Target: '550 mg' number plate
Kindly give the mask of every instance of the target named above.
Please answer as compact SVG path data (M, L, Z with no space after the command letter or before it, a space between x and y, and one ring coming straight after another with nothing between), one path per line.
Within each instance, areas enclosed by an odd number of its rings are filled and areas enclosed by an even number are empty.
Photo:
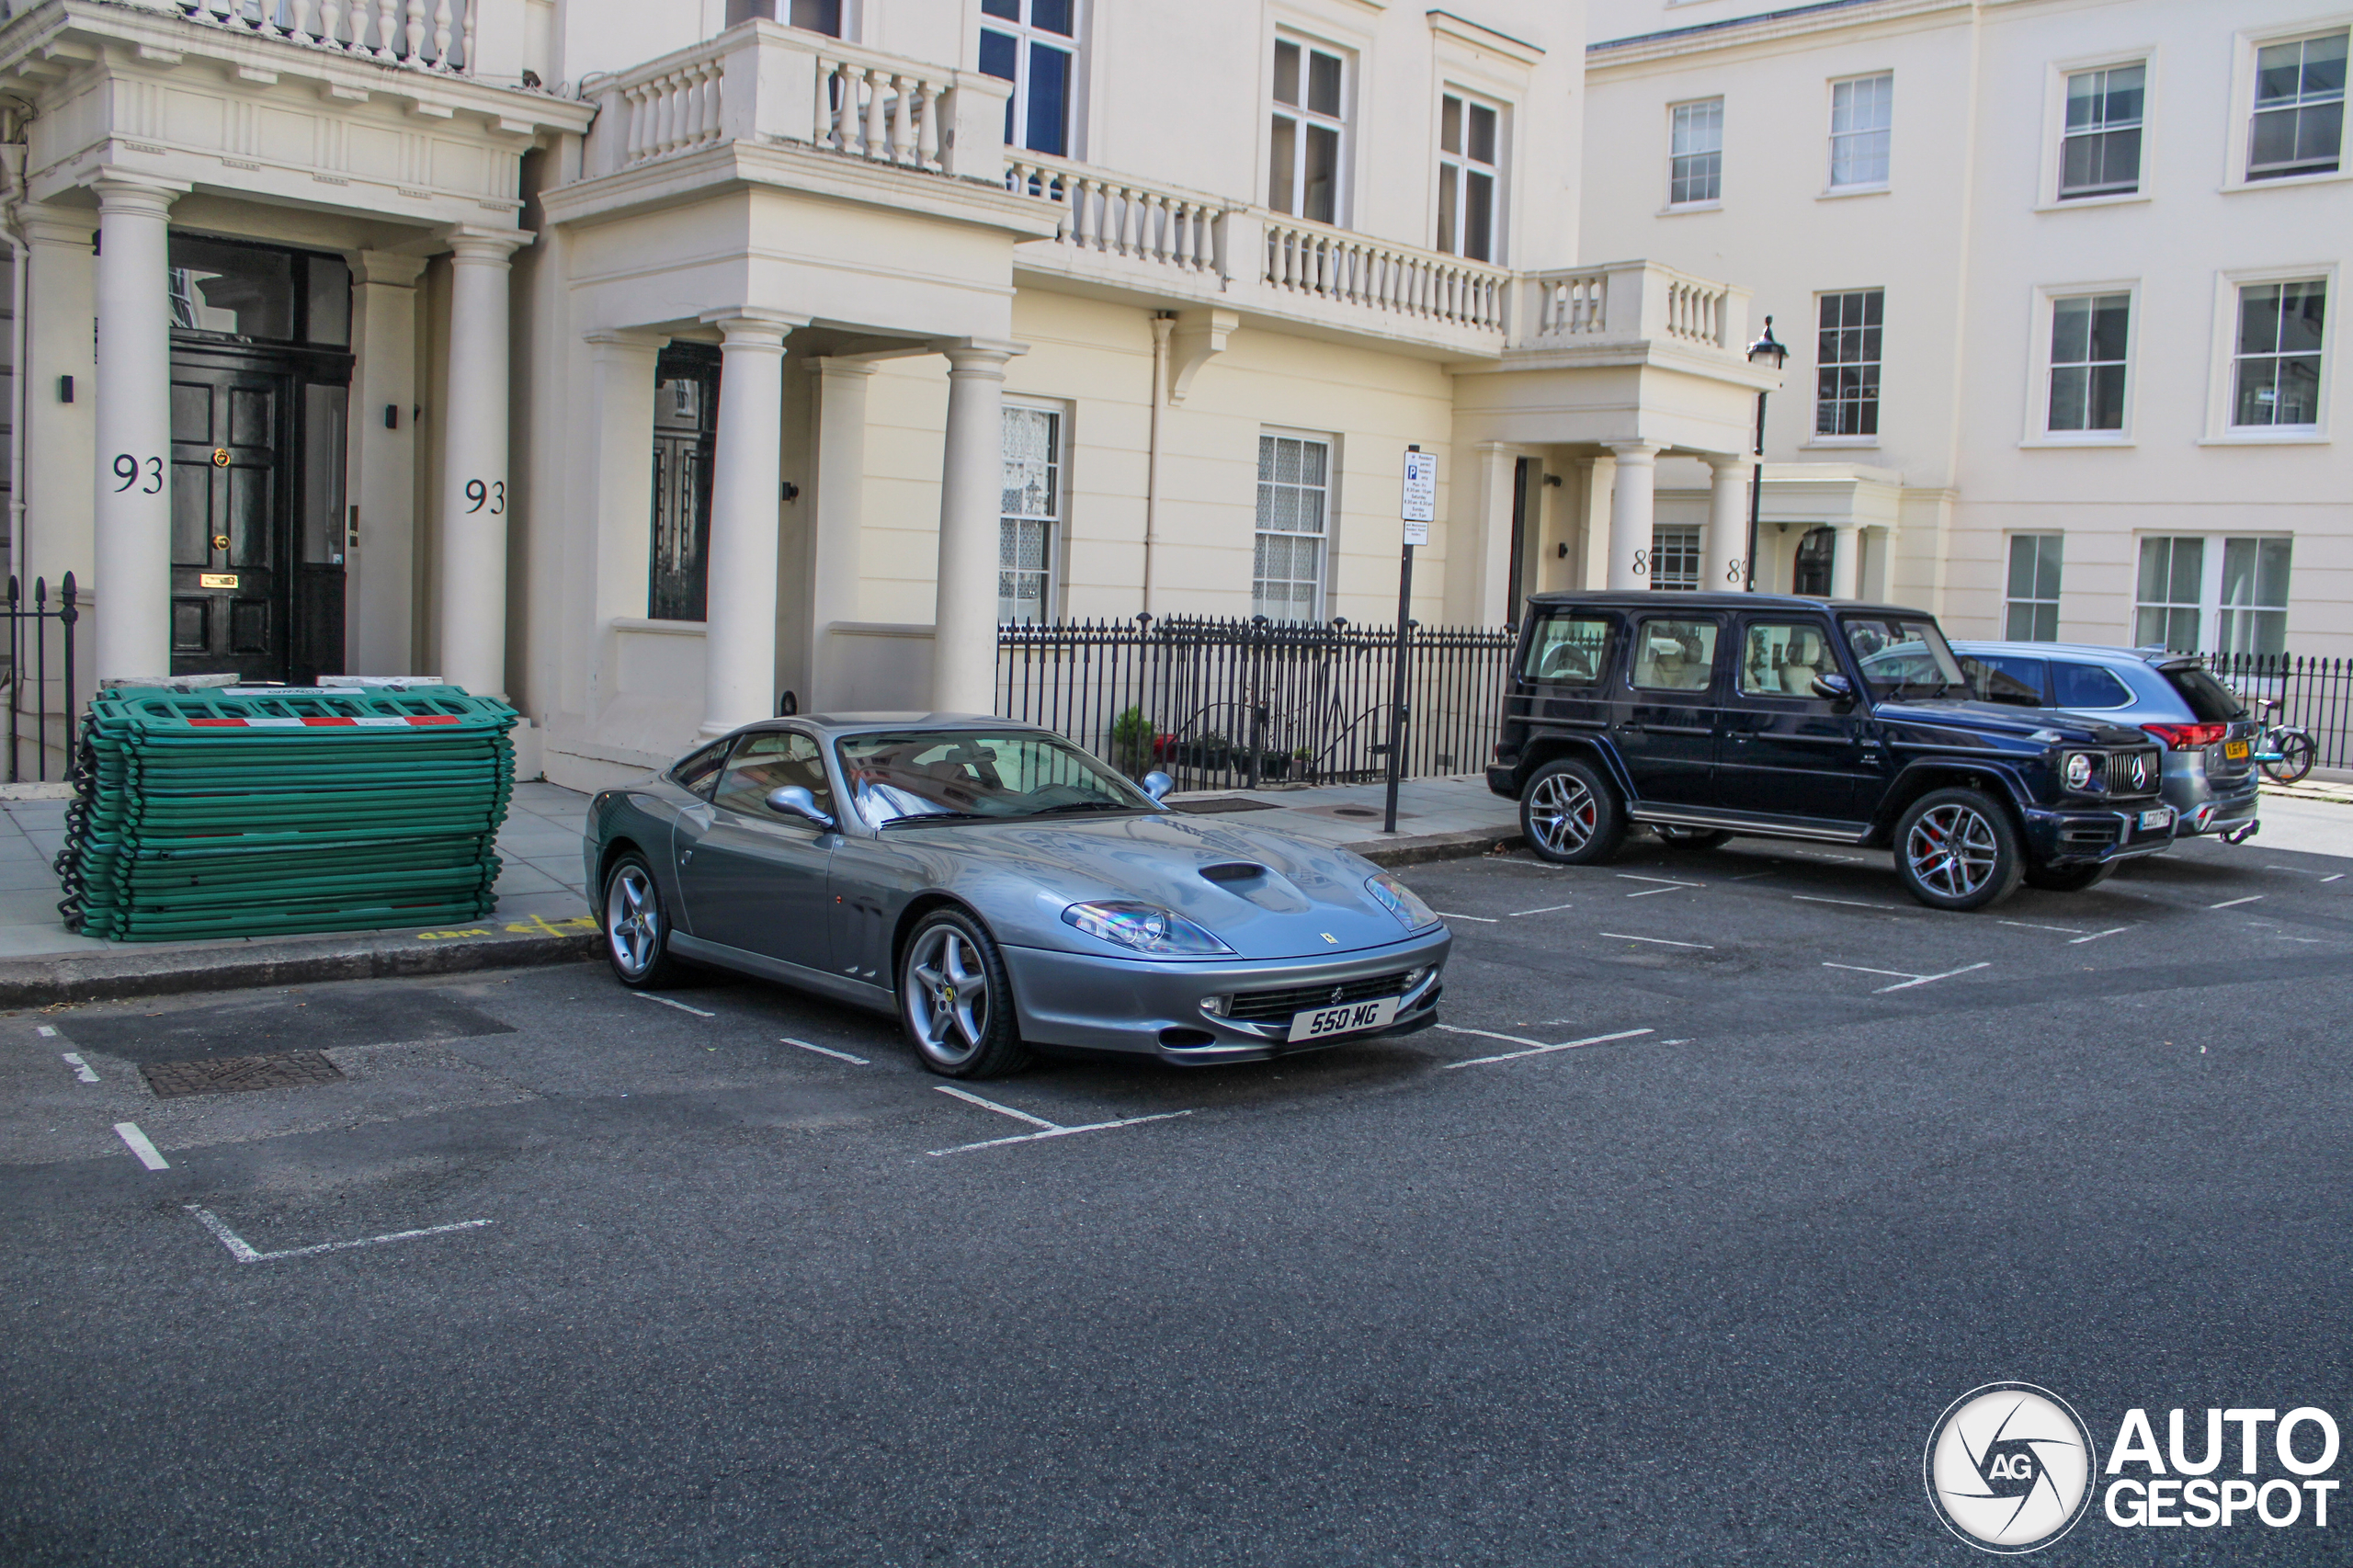
M1287 1038L1291 1042L1380 1028L1394 1022L1401 998L1394 996L1294 1014Z

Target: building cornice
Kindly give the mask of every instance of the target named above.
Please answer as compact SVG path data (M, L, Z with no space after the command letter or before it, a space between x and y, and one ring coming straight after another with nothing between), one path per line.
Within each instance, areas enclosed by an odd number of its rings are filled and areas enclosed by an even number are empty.
M1500 32L1443 9L1429 9L1425 16L1432 31L1453 39L1471 47L1503 54L1525 65L1533 66L1540 62L1545 52L1541 47Z
M1754 16L1589 44L1586 52L1589 69L1607 69L1887 22L1906 21L1940 13L1974 14L1981 0L1822 0L1815 4Z

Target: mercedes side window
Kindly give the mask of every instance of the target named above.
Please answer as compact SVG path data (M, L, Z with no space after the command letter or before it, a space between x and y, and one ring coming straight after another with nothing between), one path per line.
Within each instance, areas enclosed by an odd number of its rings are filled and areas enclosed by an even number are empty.
M745 739L731 760L714 798L714 803L727 810L752 815L774 816L766 804L768 794L780 788L798 786L809 790L819 810L832 814L832 800L819 748L811 737L794 731L756 733Z
M730 742L722 739L694 752L676 765L669 775L671 781L699 797L709 799L710 782L718 773L726 756Z
M1813 683L1818 676L1843 674L1836 660L1825 628L1817 623L1759 622L1747 626L1739 667L1739 689L1744 696L1819 699Z
M1531 640L1523 669L1523 676L1535 682L1588 687L1598 683L1606 667L1612 622L1608 619L1559 616L1540 622Z
M1643 621L1638 630L1631 683L1638 689L1690 692L1703 692L1711 687L1719 627L1713 620L1695 619L1655 619Z
M2055 707L2071 710L2123 708L2133 704L2133 693L2109 670L2098 665L2054 661Z

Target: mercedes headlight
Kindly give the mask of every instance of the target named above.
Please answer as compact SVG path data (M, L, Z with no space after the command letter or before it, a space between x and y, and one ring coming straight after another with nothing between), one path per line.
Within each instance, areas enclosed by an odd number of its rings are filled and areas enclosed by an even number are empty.
M1170 957L1214 956L1230 954L1232 949L1197 924L1165 908L1141 903L1104 902L1075 903L1063 911L1063 921L1087 934L1144 954Z
M2093 758L2086 753L2075 752L2068 755L2064 763L2064 776L2066 786L2071 790L2082 791L2088 788L2093 771Z
M1370 896L1409 930L1417 930L1438 922L1439 916L1409 888L1396 879L1385 873L1380 873L1367 880L1365 886Z

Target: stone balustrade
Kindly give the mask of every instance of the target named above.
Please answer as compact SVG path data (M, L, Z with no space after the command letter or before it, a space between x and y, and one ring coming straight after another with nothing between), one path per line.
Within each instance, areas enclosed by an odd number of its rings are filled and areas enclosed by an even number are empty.
M1133 260L1182 273L1224 279L1228 275L1223 221L1233 205L1219 199L1149 184L1086 165L1028 153L1007 155L1006 181L1008 190L1056 205L1061 226L1050 244Z
M996 181L1004 179L1002 126L1009 83L882 53L809 31L756 20L740 25L710 40L585 85L601 104L586 159L592 171L608 174L733 142L788 143L915 172Z
M1520 278L1511 340L1513 349L1535 350L1609 347L1643 342L1666 344L1712 357L1743 358L1747 323L1747 292L1653 262L1632 261L1529 274Z
M174 0L174 8L187 18L297 43L335 50L358 57L416 68L470 74L476 55L476 27L482 0Z
M1259 248L1258 282L1270 290L1391 316L1476 330L1503 331L1509 270L1274 214L1262 214L1263 244Z

